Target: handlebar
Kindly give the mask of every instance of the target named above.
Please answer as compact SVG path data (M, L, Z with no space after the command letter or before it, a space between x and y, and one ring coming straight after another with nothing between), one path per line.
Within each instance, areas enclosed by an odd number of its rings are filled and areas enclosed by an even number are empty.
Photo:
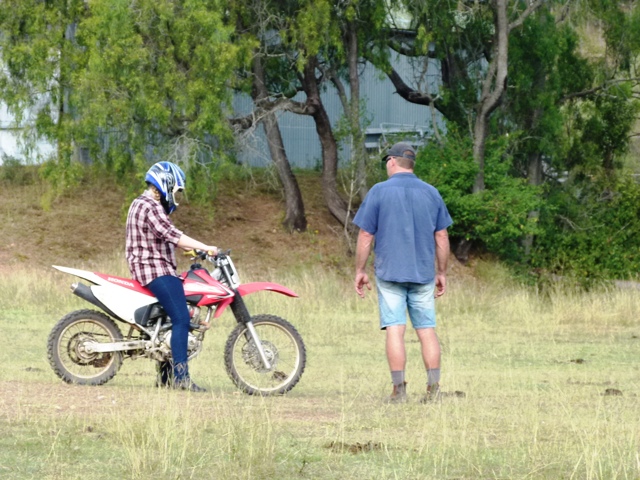
M235 290L240 284L237 271L230 256L231 250L224 250L219 249L216 255L212 256L207 252L196 249L188 251L184 255L190 255L192 261L191 270L202 268L198 260L206 260L213 264L215 268L209 272L215 279L220 281Z
M184 252L184 255L189 256L195 261L199 259L203 260L207 260L214 261L223 258L231 254L231 249L225 250L219 249L216 255L212 256L208 255L208 252L202 250L196 249L192 249Z

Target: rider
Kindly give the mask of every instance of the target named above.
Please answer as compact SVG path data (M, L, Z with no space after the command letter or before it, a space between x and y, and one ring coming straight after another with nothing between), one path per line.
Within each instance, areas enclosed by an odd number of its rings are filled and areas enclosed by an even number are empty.
M146 173L147 189L130 204L126 225L126 256L129 268L134 279L151 291L161 304L172 321L171 346L173 369L170 362L158 362L158 377L157 386L168 386L173 388L198 392L207 391L192 382L189 374L187 349L190 318L182 282L177 276L175 250L176 246L185 250L196 249L206 251L211 255L217 254L217 247L202 243L184 234L174 226L169 217L179 204L175 197L185 190L186 177L182 169L173 163L165 161L154 164Z

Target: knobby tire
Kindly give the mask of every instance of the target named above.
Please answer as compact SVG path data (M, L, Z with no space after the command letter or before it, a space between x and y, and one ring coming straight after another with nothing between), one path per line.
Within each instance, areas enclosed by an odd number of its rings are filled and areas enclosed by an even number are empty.
M251 318L266 354L272 364L270 369L265 369L257 349L248 335L248 329L244 323L239 323L231 333L226 343L224 356L226 371L236 386L249 395L258 395L267 396L284 394L289 391L299 382L306 365L306 350L301 337L293 325L279 317L271 315L256 315Z
M123 358L121 352L95 353L91 354L82 350L83 342L90 340L109 343L122 341L122 335L118 327L113 320L102 312L87 309L75 311L63 317L53 328L48 338L47 348L49 361L55 373L67 383L83 385L101 385L113 378L121 367Z

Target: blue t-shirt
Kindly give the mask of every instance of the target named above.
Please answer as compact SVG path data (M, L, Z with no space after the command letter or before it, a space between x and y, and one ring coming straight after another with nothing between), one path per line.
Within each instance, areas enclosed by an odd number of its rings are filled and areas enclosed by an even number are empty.
M373 186L360 207L353 221L359 228L375 236L375 260L374 264L376 276L387 281L425 284L433 281L435 277L435 232L446 229L453 223L442 198L436 188L419 179L412 173L397 173L385 181Z

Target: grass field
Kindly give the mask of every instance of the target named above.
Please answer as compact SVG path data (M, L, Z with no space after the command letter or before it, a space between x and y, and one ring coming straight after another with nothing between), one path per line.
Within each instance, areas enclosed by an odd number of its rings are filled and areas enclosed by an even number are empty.
M0 329L3 341L0 357L0 479L177 479L594 479L640 479L640 292L629 290L598 290L587 293L560 288L542 293L516 286L498 265L479 264L474 275L451 275L448 294L438 301L439 333L443 346L442 389L466 394L431 405L419 404L426 379L414 333L409 328L407 376L410 402L401 406L382 403L391 386L384 353L384 335L378 330L375 293L362 300L353 293L350 276L312 268L295 273L245 274L243 280L269 280L285 284L301 294L297 300L265 292L246 297L252 313L271 313L289 319L304 337L308 354L307 368L300 383L287 396L274 398L251 397L237 392L225 373L221 350L234 322L229 312L209 332L202 355L192 362L192 376L210 391L206 395L156 390L152 361L126 361L115 379L100 388L66 385L55 376L46 359L46 337L56 321L67 312L88 306L68 292L72 277L58 273L18 269L0 279ZM124 266L115 260L97 269L125 275Z

